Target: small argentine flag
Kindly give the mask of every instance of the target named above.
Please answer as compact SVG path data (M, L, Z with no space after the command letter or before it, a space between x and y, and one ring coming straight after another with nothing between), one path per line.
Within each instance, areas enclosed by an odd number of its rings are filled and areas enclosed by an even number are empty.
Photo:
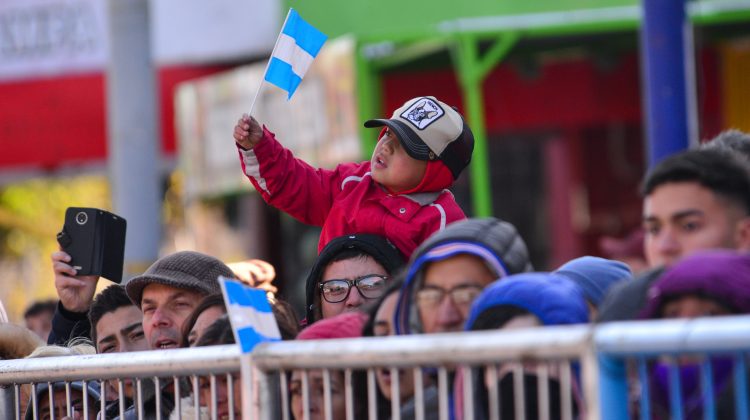
M312 62L319 52L326 40L327 36L302 19L295 10L290 8L282 30L277 40L269 62L264 79L269 82L288 92L288 99L290 99L301 82Z
M252 288L239 281L219 276L219 281L221 285L230 320L236 340L239 344L243 353L250 353L256 345L262 342L280 340L280 333L265 291L258 289Z

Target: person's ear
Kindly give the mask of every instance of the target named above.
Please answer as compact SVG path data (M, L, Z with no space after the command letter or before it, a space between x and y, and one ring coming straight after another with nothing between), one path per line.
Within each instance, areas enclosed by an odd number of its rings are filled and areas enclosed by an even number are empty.
M750 251L750 216L747 216L738 221L737 223L735 235L735 242L737 246L737 250L744 251Z

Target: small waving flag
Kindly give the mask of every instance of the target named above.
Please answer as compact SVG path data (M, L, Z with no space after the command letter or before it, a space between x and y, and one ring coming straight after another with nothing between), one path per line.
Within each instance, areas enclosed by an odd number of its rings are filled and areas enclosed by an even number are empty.
M314 59L318 54L326 40L327 36L302 19L294 9L290 9L271 56L264 79L269 82L288 92L288 99L291 98Z
M281 336L267 296L264 290L252 288L237 280L219 277L235 339L239 343L243 353L250 353L256 345L262 342L280 340Z

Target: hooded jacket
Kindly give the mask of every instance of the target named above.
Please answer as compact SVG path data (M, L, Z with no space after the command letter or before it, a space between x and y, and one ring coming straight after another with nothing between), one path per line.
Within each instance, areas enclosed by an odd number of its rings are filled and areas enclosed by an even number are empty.
M485 288L473 303L466 322L465 330L472 330L477 318L485 312L501 306L512 306L525 310L537 317L543 326L576 324L588 322L588 309L582 293L575 283L563 276L553 273L522 273L494 282Z
M238 151L244 173L267 203L287 213L303 223L322 227L318 252L333 238L355 232L376 234L388 237L407 259L413 250L432 233L455 221L467 218L447 188L450 183L436 190L432 189L404 194L391 194L373 180L370 173L370 162L340 164L333 170L315 168L296 158L276 140L274 134L264 127L262 140L251 151L238 147Z
M685 258L670 268L652 284L648 291L646 305L639 314L639 318L646 319L661 318L660 313L663 305L668 299L688 294L703 296L714 300L727 307L734 313L750 313L750 254L721 250L695 253Z
M497 278L532 270L526 245L513 225L495 218L475 218L454 223L429 238L416 250L409 263L406 276L395 311L395 324L396 334L422 333L422 326L413 299L415 292L421 288L425 269L429 263L444 260L457 255L467 254L476 256L484 261Z
M567 278L553 273L522 273L495 282L486 287L473 303L465 327L467 331L475 330L475 322L481 317L490 317L497 316L498 324L503 324L509 320L501 316L504 308L512 307L524 310L538 318L543 326L578 324L588 322L588 307L579 287ZM477 369L473 376L475 418L487 418L488 393L483 374ZM503 399L500 405L503 412L502 418L513 415L513 378L498 378L500 395ZM556 419L561 417L561 405L558 381L554 379L550 381L550 419ZM457 376L454 394L456 418L463 418L463 381ZM527 399L533 402L536 398L537 380L536 376L527 372L523 379ZM572 378L573 397L578 400L577 409L582 407L577 379ZM527 418L534 418L539 404L526 404Z
M609 322L631 320L636 319L639 313L646 304L648 290L655 281L664 273L664 267L659 267L640 274L631 281L620 282L612 286L608 291L599 307L599 313L596 322Z
M750 314L750 254L726 250L716 250L695 253L683 259L669 269L650 286L645 306L640 312L639 317L645 319L661 318L664 304L670 300L681 296L690 295L699 296L713 300L736 314ZM709 358L711 369L716 418L735 418L735 390L732 378L734 358L719 354ZM678 365L678 374L680 378L684 417L689 420L702 418L706 399L702 384L700 364L695 363ZM651 388L652 419L670 418L669 407L669 397L673 391L669 379L669 365L656 361L649 369ZM744 400L750 399L750 395L745 395Z
M628 265L619 261L590 256L584 256L571 260L560 267L554 272L568 278L578 285L582 290L584 297L593 305L598 308L601 304L608 290L614 285L622 281L632 280L632 273Z
M350 250L357 250L371 257L382 266L390 274L394 274L403 266L403 257L392 243L382 236L367 234L352 234L338 237L329 242L321 252L310 272L306 281L306 316L305 321L309 324L317 320L315 315L320 311L316 306L320 304L320 292L319 285L325 269L340 253Z

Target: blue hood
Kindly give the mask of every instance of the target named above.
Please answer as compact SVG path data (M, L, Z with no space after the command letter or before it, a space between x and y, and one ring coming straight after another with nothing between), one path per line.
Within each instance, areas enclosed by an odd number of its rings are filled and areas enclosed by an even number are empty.
M538 317L544 326L585 323L589 321L587 304L578 286L570 280L562 276L551 273L521 273L493 283L486 287L473 303L467 320L465 329L470 330L479 315L491 308L508 305L523 309Z
M609 289L615 284L621 281L628 281L632 280L632 273L628 265L619 261L590 256L579 257L566 263L556 270L555 273L565 276L576 283L581 288L585 298L591 302L594 306L599 307L604 299Z

